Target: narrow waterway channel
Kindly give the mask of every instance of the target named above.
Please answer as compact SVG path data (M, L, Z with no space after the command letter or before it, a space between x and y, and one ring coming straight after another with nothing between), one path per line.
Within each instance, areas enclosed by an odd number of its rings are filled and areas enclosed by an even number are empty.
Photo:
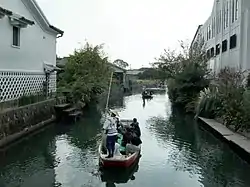
M122 101L116 102L115 110L118 110L122 118L130 118L137 117L140 123L141 128L143 145L141 158L131 174L110 175L105 177L98 172L98 159L97 148L100 142L101 116L95 109L89 111L85 116L83 120L74 125L52 125L43 131L16 144L4 151L0 151L0 187L51 187L55 186L70 187L128 186L141 187L176 187L250 187L250 166L242 160L223 143L201 128L193 121L191 117L183 116L178 110L172 110L170 104L166 95L156 95L152 100L146 101L144 105L140 94L124 97ZM118 178L125 183L114 183Z

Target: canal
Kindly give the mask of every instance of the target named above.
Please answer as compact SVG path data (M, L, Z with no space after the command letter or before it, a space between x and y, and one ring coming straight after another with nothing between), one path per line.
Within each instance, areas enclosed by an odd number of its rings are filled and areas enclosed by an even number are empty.
M83 120L74 125L53 125L31 137L30 137L0 152L0 187L51 187L55 186L70 187L92 187L117 186L152 187L154 186L161 187L249 187L250 185L250 167L233 152L226 145L198 126L191 117L185 116L179 111L171 108L167 95L156 95L153 99L143 103L140 95L132 95L124 98L120 101L116 102L114 107L119 113L122 118L130 118L137 117L140 123L142 134L142 155L138 164L128 173L114 173L112 174L98 171L98 159L97 148L99 144L101 136L101 114L94 108L89 111L85 116Z

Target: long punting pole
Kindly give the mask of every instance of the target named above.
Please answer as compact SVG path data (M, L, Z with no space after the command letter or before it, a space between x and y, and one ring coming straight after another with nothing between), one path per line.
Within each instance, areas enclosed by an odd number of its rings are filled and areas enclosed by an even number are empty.
M106 106L105 110L106 108L106 112L108 109L109 99L111 90L112 82L113 75L113 71L112 70L111 75L109 86L108 94L107 99Z

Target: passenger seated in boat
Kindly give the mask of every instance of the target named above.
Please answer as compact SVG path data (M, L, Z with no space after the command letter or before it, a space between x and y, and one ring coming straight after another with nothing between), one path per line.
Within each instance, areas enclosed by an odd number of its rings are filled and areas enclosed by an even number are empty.
M141 135L141 131L139 125L139 124L136 118L134 118L133 121L134 122L130 125L133 130L133 131L139 138Z
M118 139L120 138L116 137L115 147L114 152L114 156L121 156L122 154L120 152L120 144L118 143Z
M122 146L126 147L127 144L132 144L136 146L140 145L142 142L139 136L136 136L138 135L134 132L132 131L135 129L130 128L126 128L126 131L124 135L123 133L123 139Z
M142 95L146 96L144 95L147 95L147 91L145 89L142 94Z
M130 128L128 127L126 127L124 132L122 132L123 137L122 146L124 146L125 148L126 144L131 143L132 137L132 132Z
M140 137L137 136L133 136L131 142L133 145L138 146L143 142L141 140Z
M127 144L125 149L126 151L126 155L132 154L138 151L140 151L140 148L139 147L132 144Z

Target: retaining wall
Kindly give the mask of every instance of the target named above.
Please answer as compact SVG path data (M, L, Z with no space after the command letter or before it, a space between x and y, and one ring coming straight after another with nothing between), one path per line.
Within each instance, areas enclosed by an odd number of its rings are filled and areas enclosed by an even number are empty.
M239 156L250 164L250 139L238 133L232 131L222 124L218 122L213 119L208 119L200 117L198 118L202 121L201 125L211 132L216 136L222 140L230 146Z
M56 99L54 98L52 99L51 99L36 103L16 108L9 109L1 111L0 112L0 148L1 146L1 142L6 141L10 136L16 137L12 135L20 134L20 132L26 132L23 134L27 134L27 132L31 132L31 129L36 130L35 126L40 128L48 123L45 122L51 122L54 118L54 107L56 104L60 104L65 102L65 98L60 98ZM20 135L17 137L21 137Z

